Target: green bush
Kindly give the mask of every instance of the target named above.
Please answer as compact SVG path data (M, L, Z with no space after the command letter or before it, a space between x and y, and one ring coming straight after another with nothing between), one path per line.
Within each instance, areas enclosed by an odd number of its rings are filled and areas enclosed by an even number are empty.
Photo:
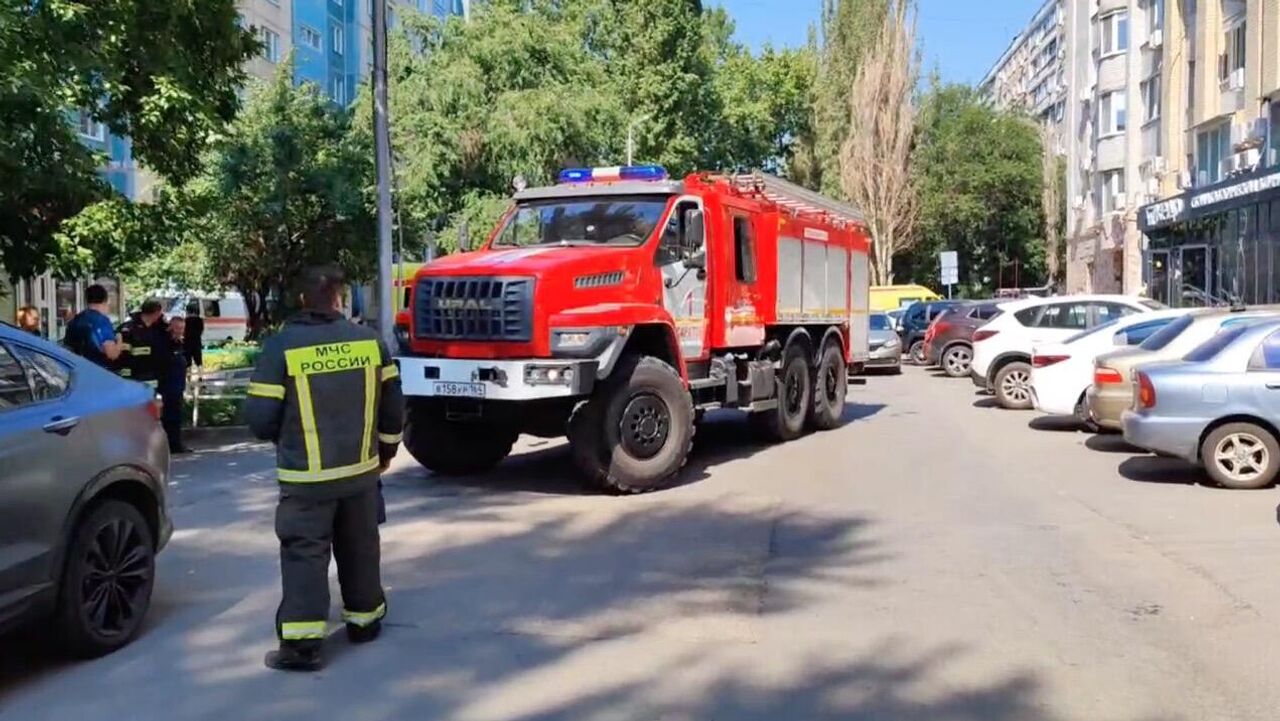
M260 346L255 345L244 345L230 346L220 349L212 349L204 351L204 371L210 372L233 369L253 367L261 351Z
M219 427L244 425L243 412L244 399L203 399L200 403L199 427ZM193 403L189 400L184 400L184 425L192 428L193 412Z

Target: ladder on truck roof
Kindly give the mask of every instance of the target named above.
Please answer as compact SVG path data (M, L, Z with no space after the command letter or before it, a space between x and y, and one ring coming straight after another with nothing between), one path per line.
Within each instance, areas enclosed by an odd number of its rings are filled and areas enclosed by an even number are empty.
M732 186L740 192L759 195L781 207L800 213L827 215L839 222L865 226L865 217L856 207L850 204L834 200L803 187L772 175L756 172L757 173L733 175L726 177Z

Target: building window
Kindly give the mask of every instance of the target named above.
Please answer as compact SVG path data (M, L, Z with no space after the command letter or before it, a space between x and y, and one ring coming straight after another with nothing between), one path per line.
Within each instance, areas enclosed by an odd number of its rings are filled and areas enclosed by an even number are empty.
M1147 7L1147 28L1149 33L1162 30L1164 22L1164 0L1150 0Z
M77 128L80 136L98 142L105 142L106 138L106 129L104 124L94 119L88 110L82 109L78 111L78 119Z
M339 55L343 55L345 46L344 37L344 28L340 25L334 25L332 29L332 45L333 53Z
M1117 12L1106 16L1100 19L1102 44L1100 53L1104 56L1125 52L1128 48L1128 12Z
M266 28L259 28L260 39L263 45L262 52L262 56L268 61L272 63L279 63L281 56L280 34Z
M1224 33L1223 52L1219 57L1219 80L1233 89L1243 87L1243 74L1246 58L1246 47L1247 25L1243 20L1231 27Z
M1127 125L1126 96L1124 91L1114 91L1102 94L1099 106L1099 117L1098 121L1100 134L1104 136L1125 132Z
M1203 185L1214 183L1223 178L1222 167L1223 161L1231 157L1230 123L1224 123L1214 128L1197 133L1196 142L1196 153L1197 185Z
M752 283L756 281L753 235L750 218L734 215L733 220L735 251L735 274L738 281L746 283Z
M1161 113L1161 77L1158 73L1140 84L1140 87L1144 109L1143 122L1149 122L1158 119Z
M346 84L344 76L334 76L331 81L331 95L333 100L338 103L343 105L347 104Z
M1125 178L1123 170L1105 171L1102 175L1102 206L1104 214L1124 210L1127 204L1125 197Z
M303 25L300 29L300 43L304 46L317 51L322 50L322 36L319 31L309 26Z

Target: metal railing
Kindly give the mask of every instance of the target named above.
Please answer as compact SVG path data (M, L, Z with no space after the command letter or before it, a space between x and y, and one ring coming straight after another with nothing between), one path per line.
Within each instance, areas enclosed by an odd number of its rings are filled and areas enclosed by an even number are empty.
M186 397L192 404L192 427L199 427L200 406L201 400L241 400L247 398L247 392L253 368L240 368L213 372L194 371L187 386Z

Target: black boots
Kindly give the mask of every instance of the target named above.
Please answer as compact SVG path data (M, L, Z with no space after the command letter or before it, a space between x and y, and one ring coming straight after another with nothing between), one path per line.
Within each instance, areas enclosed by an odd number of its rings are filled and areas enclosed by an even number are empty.
M312 672L320 670L324 665L324 661L321 644L302 644L282 642L278 650L269 652L263 661L267 667L275 670Z
M368 643L375 640L379 637L381 630L381 622L380 620L366 626L362 626L351 624L346 624L346 631L348 639L351 643L358 644Z

